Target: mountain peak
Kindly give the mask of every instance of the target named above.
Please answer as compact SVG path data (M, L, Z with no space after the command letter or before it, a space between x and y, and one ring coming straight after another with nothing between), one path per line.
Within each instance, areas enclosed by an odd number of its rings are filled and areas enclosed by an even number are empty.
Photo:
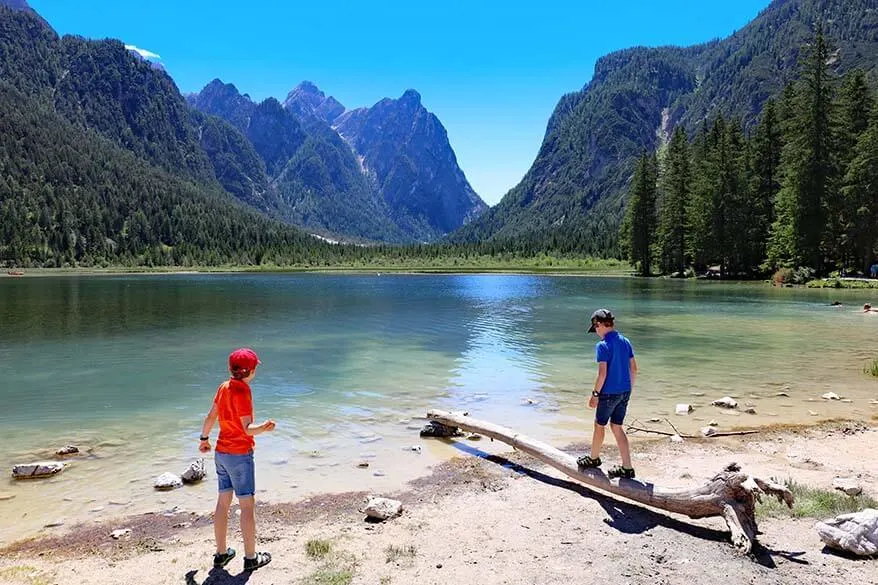
M302 120L318 120L324 122L331 123L346 110L344 106L331 96L327 97L313 82L305 80L298 84L288 95L284 103L284 107Z
M11 9L20 11L31 10L31 8L26 0L0 0L0 6L5 6Z
M411 89L407 89L400 98L399 101L403 103L417 105L421 105L421 96L417 90Z

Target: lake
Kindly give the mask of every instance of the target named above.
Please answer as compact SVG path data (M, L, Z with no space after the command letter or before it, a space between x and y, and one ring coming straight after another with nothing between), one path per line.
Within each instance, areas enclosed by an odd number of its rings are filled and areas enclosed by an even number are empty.
M168 493L154 492L151 480L164 471L179 473L196 457L201 422L225 373L227 354L237 346L253 346L263 363L252 386L257 419L275 418L277 431L257 438L257 497L285 501L328 490L393 490L457 450L436 441L420 440L417 432L429 407L462 410L560 445L591 439L591 414L585 407L595 374L594 345L598 337L586 333L591 312L602 306L615 311L618 329L632 340L641 370L628 420L670 417L682 432L694 432L715 418L720 430L769 424L812 422L839 416L867 420L877 412L878 382L862 371L877 354L878 316L858 312L871 292L772 288L760 283L714 283L652 279L510 275L310 274L183 274L0 278L0 366L2 370L0 424L6 444L0 456L6 479L0 481L0 509L0 542L63 529L74 521L173 508L212 510L216 483L209 457L207 482ZM9 471L14 463L50 458L55 449L70 442L92 450L63 473L48 480L14 482ZM728 394L742 404L737 411L720 410L709 403ZM675 403L688 402L696 408L690 416L673 416ZM842 396L843 402L821 399L829 390ZM63 527L43 530L45 523L65 523ZM354 465L365 458L368 470Z

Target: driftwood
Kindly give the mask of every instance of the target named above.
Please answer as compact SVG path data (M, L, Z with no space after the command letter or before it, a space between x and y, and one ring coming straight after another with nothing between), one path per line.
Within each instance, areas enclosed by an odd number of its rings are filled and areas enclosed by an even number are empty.
M759 433L758 430L721 431L712 432L710 435L697 435L681 434L671 422L666 419L666 421L674 430L674 432L663 431L659 430L636 426L639 421L635 420L633 424L626 426L626 432L632 433L637 432L642 432L656 434L664 436L672 436L676 435L682 438L687 439L712 438L716 437L739 436Z
M756 541L757 529L754 504L765 494L775 497L792 508L793 496L784 486L757 478L745 473L733 462L703 486L686 490L668 490L634 479L610 479L599 469L579 470L574 457L551 446L504 427L488 422L437 410L427 412L427 418L447 426L481 434L501 441L542 461L586 485L656 508L694 518L723 517L731 532L732 543L742 553L750 553Z

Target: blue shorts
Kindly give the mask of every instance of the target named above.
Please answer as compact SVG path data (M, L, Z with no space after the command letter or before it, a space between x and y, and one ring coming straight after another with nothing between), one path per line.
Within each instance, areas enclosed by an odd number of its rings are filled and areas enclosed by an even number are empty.
M235 495L240 498L255 495L255 470L253 452L242 455L215 452L215 463L218 482L218 491L222 493L234 490Z
M626 415L631 391L620 393L601 393L598 398L598 405L596 411L595 420L598 425L604 426L611 422L617 425L622 425Z

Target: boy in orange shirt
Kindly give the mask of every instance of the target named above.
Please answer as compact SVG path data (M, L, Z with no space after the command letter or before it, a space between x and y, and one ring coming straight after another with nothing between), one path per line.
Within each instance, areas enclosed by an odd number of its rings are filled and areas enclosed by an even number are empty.
M270 419L258 424L253 423L252 395L249 384L255 376L257 365L261 363L253 349L241 348L232 352L229 357L230 378L219 386L211 409L205 419L200 438L199 450L204 453L211 451L209 435L214 424L218 419L220 431L216 447L215 460L218 483L218 496L214 518L215 535L217 548L214 558L214 568L225 567L235 556L235 550L226 546L229 511L234 495L238 497L241 510L240 522L244 543L244 571L252 571L271 562L271 555L266 552L256 552L255 503L255 472L253 454L255 435L274 430L275 422Z

